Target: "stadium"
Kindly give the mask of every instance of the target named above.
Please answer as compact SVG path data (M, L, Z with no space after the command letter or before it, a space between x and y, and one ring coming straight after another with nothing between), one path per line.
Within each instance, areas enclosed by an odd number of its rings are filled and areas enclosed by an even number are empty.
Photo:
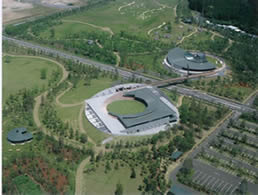
M98 129L106 133L116 135L141 135L154 134L160 131L166 130L168 125L172 125L178 122L179 118L179 114L177 109L168 99L161 91L154 87L143 84L124 84L122 85L118 85L100 92L93 96L92 98L85 100L85 114L90 123ZM130 114L121 114L110 111L107 110L108 105L120 100L136 101L144 104L144 109L142 112ZM127 107L128 111L130 111L131 107Z
M204 72L213 71L216 69L216 66L208 61L205 54L203 53L193 53L184 50L180 48L174 48L168 52L168 54L164 61L164 64L171 69L176 72L180 74L199 74Z

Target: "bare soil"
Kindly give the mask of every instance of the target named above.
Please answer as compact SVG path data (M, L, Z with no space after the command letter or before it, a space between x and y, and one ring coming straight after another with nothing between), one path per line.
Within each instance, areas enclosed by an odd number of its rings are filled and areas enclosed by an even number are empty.
M30 16L31 14L31 12L29 10L33 8L33 5L30 3L19 2L14 0L3 0L3 22L6 23L11 21L14 20Z

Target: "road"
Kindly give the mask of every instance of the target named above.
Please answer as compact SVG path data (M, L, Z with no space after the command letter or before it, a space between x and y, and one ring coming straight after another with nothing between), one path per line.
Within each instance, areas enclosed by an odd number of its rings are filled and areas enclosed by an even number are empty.
M130 78L134 76L136 78L140 78L144 81L148 81L146 80L153 81L157 81L155 80L139 74L135 72L131 71L126 71L116 67L88 59L80 57L54 49L38 45L39 44L32 43L8 37L7 37L3 35L2 38L3 40L7 40L9 41L17 44L24 47L33 49L37 51L42 51L47 54L52 54L54 57L59 56L62 58L71 60L85 64L91 65L101 69L102 70L109 71L113 72L118 71L119 75L126 78Z
M209 143L217 137L220 132L226 128L230 120L237 120L241 114L240 112L236 111L234 111L229 117L212 132L205 140L198 145L193 148L193 151L185 158L190 158L194 159L195 156L200 152L201 152L202 148L208 148ZM178 182L176 176L178 172L182 166L182 163L181 163L171 172L170 177L173 182L173 184L183 188L187 190L193 194L198 194L198 192L194 191L195 190L189 188L189 187L182 184ZM246 105L250 105L250 104L253 100L254 99L252 98L256 96L255 92L246 102ZM249 184L251 186L249 186L252 190L255 186L256 185ZM195 163L196 160L194 160L194 164L198 164L199 163ZM181 88L177 88L177 90L179 89ZM203 169L201 168L200 168L201 170Z
M113 71L113 72L117 71L122 77L126 78L130 78L134 77L136 78L140 78L144 81L147 81L156 82L157 80L148 77L132 71L127 70L123 70L119 68L113 67L115 66L105 64L92 60L80 57L54 49L46 47L20 40L4 36L3 35L3 40L7 40L15 43L21 46L37 50L38 51L42 51L48 54L50 54L50 53L54 56L59 56L66 59L72 60L85 64L91 65L106 71ZM191 96L200 99L208 101L212 103L221 104L226 106L234 110L236 110L242 112L252 112L256 110L248 106L251 104L246 104L246 105L226 99L222 98L223 97L218 97L202 92L195 90L185 88L176 86L167 87L170 89L176 89L180 94Z
M176 86L171 86L167 88L171 90L176 90L177 92L186 96L190 96L213 103L217 104L221 104L225 106L231 108L229 109L235 110L241 112L253 112L257 110L253 108L249 107L250 103L244 104L227 99L222 97L218 97L213 95L208 94L204 92L197 90L190 89Z

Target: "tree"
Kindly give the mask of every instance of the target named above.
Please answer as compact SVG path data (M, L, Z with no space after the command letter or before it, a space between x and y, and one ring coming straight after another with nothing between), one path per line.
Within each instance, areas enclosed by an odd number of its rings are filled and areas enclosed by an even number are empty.
M121 183L119 183L116 185L116 189L114 194L117 195L123 195L123 187Z
M130 178L136 178L136 173L134 168L131 169L131 174Z
M48 69L44 68L40 70L40 79L45 80L47 76L47 70Z
M190 174L192 172L193 168L192 160L193 159L189 158L187 159L183 162L183 166L182 171L186 174Z
M241 195L242 194L244 195L247 194L248 190L248 184L246 179L243 179L241 182L240 186L239 184L239 189L238 189Z

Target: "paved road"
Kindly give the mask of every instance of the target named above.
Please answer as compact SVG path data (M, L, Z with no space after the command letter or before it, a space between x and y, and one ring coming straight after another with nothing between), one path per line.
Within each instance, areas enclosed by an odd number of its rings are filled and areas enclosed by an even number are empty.
M81 63L91 65L106 71L114 71L115 73L116 69L120 75L126 78L130 78L133 76L135 76L135 78L140 78L144 81L148 80L151 81L157 81L155 80L141 75L132 71L127 71L114 67L115 66L105 64L88 59L79 57L71 54L67 53L54 49L38 45L38 44L31 43L24 41L8 37L4 36L3 35L3 40L7 40L15 43L21 46L28 48L34 49L37 51L42 51L46 53L47 54L51 54L54 56L59 56L65 59L73 60Z
M202 148L208 148L210 142L217 137L217 136L222 130L226 128L228 124L231 119L235 121L236 120L238 119L241 114L240 112L236 111L234 111L232 115L220 125L219 125L215 131L210 134L208 138L195 148L191 154L189 154L188 158L190 158L194 159L195 156L200 152L201 152ZM173 184L179 186L180 186L187 190L188 189L189 191L189 187L179 183L177 180L176 175L182 166L182 162L177 168L173 170L170 176ZM248 187L250 191L252 194L256 194L254 193L257 186L257 185L250 183L248 183ZM253 101L253 97L256 95L254 93L253 96L249 98L249 99L246 103L246 105L251 105L249 104ZM199 163L196 163L196 160L193 160L194 167L198 170L198 169ZM199 170L203 170L203 166L202 166L200 167L199 168ZM238 178L240 182L241 179L242 178ZM214 173L214 170L210 170L211 172L213 171ZM227 177L232 177L228 174L229 176ZM222 174L226 174L228 173L224 173ZM196 191L194 194L197 193ZM219 171L217 172L222 172L220 171Z
M130 78L134 76L136 78L140 78L144 81L149 81L153 82L158 80L153 79L131 71L125 70L120 69L113 66L94 61L94 60L87 59L76 56L54 49L46 47L41 46L36 44L4 36L3 35L3 40L7 40L15 43L21 46L34 49L40 51L42 51L49 54L50 53L54 56L59 56L63 58L73 60L82 63L91 65L99 68L102 70L111 71L116 72L114 71L118 71L119 74L125 78ZM168 88L171 89L176 89L179 93L208 101L213 103L217 103L222 104L234 110L236 110L242 112L251 112L255 111L255 109L249 107L250 103L246 105L239 103L234 102L220 97L216 97L199 91L185 88L176 86L172 86Z
M250 105L249 103L245 105L245 104L240 103L232 101L228 100L230 99L225 99L221 97L217 97L198 90L195 90L181 87L175 86L174 86L167 87L172 90L176 90L179 93L190 96L200 99L205 100L212 103L221 104L225 106L230 108L230 109L242 112L252 112L257 110L253 108L252 108L248 105Z

